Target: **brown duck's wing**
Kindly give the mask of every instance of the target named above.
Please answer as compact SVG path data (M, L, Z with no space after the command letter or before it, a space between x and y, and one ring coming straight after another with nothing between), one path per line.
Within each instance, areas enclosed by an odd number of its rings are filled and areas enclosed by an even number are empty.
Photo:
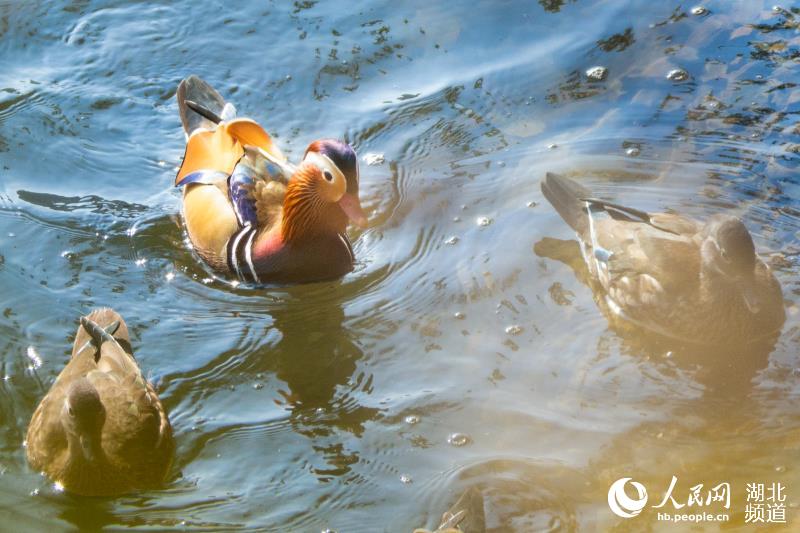
M628 311L637 310L641 312L648 310L656 313L674 304L675 300L688 298L696 291L699 281L700 259L699 250L692 233L680 234L663 230L650 224L645 223L605 219L596 224L599 244L611 254L605 263L606 273L598 277L611 298L621 308ZM677 219L669 219L672 229L689 228L691 221L683 222Z
M171 462L174 446L171 427L165 410L151 384L138 372L122 375L118 373L97 371L90 373L87 377L97 389L106 410L106 419L103 429L103 448L110 462L131 473L136 478L131 481L136 486L138 479L146 483L159 481L163 479Z
M27 432L27 456L33 468L46 470L49 474L54 474L62 468L67 458L67 445L66 434L61 421L64 402L68 388L74 381L96 370L96 361L97 347L89 333L80 325L73 346L72 356L34 412ZM120 338L120 342L128 344L128 330L122 318L111 309L97 309L88 316L104 327L108 333Z
M61 412L67 387L57 381L39 404L33 415L28 428L26 440L26 454L29 462L33 469L50 473L60 470L66 461L67 457L67 443L66 434L61 423Z
M782 290L779 282L772 271L760 258L756 264L754 279L754 289L757 293L759 309L753 320L759 332L765 336L778 331L782 328L786 317Z
M699 223L687 217L670 213L656 213L650 215L650 221L652 225L658 229L664 230L680 236L692 237L700 231L701 227Z
M132 354L125 351L115 338L107 334L99 325L88 320L82 320L82 328L89 332L95 345L100 344L93 357L94 367L86 373L86 377L98 391L106 412L106 419L103 429L103 447L111 462L122 466L129 463L133 466L155 463L164 464L170 459L157 451L168 451L162 447L171 443L171 431L167 416L151 384L146 381Z

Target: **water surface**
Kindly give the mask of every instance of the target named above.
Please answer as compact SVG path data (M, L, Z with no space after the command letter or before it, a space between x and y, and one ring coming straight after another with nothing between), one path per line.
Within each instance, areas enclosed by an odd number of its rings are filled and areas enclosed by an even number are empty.
M650 511L626 523L609 512L607 487L623 475L665 490L674 474L684 495L693 484L732 483L732 525L744 529L744 484L781 482L788 488L787 519L795 519L800 498L798 328L800 198L797 69L800 10L754 1L704 3L707 13L694 15L687 3L638 1L440 2L252 2L176 2L0 1L0 454L0 517L17 530L127 528L401 531L433 525L462 490L475 485L484 493L489 531L664 528ZM273 134L289 157L297 158L315 137L342 136L374 164L361 163L362 202L370 217L369 229L351 232L359 265L341 281L292 287L234 287L208 272L187 246L180 220L180 194L171 186L185 146L174 97L178 81L193 72L205 78ZM610 327L574 266L573 235L539 193L545 171L560 171L583 181L600 195L645 209L674 209L700 218L724 209L742 217L784 287L788 320L775 345L712 355ZM85 499L61 493L25 463L23 442L30 414L66 361L79 315L110 304L127 318L139 360L171 414L178 445L172 480L165 489L113 499ZM597 65L608 69L604 80L591 80L584 72Z

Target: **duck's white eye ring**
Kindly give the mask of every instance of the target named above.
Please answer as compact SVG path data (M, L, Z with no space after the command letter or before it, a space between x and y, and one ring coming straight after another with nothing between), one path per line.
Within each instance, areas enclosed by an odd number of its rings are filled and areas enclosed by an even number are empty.
M328 170L324 170L323 173L324 178L329 182L332 182L334 178L333 177L332 173Z

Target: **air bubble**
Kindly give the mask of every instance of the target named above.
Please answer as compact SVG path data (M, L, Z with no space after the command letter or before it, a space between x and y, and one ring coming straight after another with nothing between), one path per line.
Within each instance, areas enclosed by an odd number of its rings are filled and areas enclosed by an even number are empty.
M669 71L666 76L670 81L674 81L679 82L688 80L689 76L688 72L683 69L677 68L679 69L674 69Z
M448 437L447 442L451 445L456 447L460 447L465 446L471 443L473 441L469 435L462 433L453 433Z
M596 81L600 81L604 80L607 76L608 72L608 68L601 66L595 66L590 68L585 72L586 76L589 80Z
M505 330L506 334L513 335L515 336L520 334L524 331L522 327L518 325L511 325L505 328Z

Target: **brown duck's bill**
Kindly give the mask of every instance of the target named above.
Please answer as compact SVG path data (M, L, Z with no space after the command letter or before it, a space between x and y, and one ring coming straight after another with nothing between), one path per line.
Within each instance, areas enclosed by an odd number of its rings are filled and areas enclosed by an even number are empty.
M753 280L745 280L741 286L742 288L741 293L745 304L749 312L756 315L760 309L760 296L756 285Z
M88 461L94 460L96 453L95 447L89 437L82 435L79 438L81 449L85 459Z
M339 205L351 221L356 225L363 229L367 226L367 218L362 209L358 197L350 193L345 193L339 201Z

